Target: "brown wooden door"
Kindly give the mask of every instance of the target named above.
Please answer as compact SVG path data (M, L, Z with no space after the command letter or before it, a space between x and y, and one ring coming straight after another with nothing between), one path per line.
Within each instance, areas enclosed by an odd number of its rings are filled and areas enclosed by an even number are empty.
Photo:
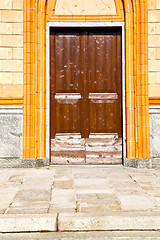
M108 164L117 164L122 162L122 128L121 105L121 30L116 28L102 28L94 29L90 28L72 29L62 28L60 29L52 29L50 35L50 67L51 105L50 109L51 115L50 119L51 135L51 164Z

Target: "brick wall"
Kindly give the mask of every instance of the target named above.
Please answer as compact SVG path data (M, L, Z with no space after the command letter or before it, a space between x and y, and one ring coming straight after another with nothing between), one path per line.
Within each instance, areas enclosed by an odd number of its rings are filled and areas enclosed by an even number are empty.
M152 97L160 97L160 0L148 0L148 10L149 8L148 16L148 20L149 24L148 26L149 34L148 38L149 42L149 96Z
M23 94L23 37L23 0L0 0L0 97L21 97ZM148 0L148 6L149 10L148 15L149 23L148 27L149 33L148 40L149 38L149 97L156 97L160 96L160 0Z
M23 0L0 0L0 97L19 97L23 96Z

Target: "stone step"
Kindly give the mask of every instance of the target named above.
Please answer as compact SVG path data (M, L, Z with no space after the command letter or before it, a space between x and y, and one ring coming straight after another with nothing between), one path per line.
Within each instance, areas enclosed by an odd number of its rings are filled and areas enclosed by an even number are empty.
M0 215L0 233L4 233L21 232L53 232L60 231L58 232L67 231L74 231L72 232L81 231L160 231L160 212L148 212L144 213L134 212L124 212L120 213L116 212L109 212L102 215L98 214L88 213L74 213L36 214L6 214Z
M71 231L106 231L113 230L113 231L120 230L127 230L125 231L132 230L160 230L160 213L152 213L148 212L144 213L132 212L125 212L121 213L115 213L105 214L103 217L102 215L86 214L77 213L73 214L72 213L68 214L62 213L64 214L59 214L58 221L58 229L60 230Z

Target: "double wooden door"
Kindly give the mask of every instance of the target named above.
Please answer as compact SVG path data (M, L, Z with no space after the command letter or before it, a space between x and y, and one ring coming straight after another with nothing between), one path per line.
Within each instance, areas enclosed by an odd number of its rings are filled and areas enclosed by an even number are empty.
M50 90L51 94L50 103L50 126L51 148L51 164L117 164L122 162L122 131L121 102L121 36L121 29L115 28L81 28L77 29L59 28L53 28L50 33Z

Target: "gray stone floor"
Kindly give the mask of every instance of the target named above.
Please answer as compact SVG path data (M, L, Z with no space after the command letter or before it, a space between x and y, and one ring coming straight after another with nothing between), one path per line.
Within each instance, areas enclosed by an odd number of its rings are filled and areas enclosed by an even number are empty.
M64 213L94 213L102 215L106 213L129 212L160 212L160 170L127 168L120 165L118 166L93 166L53 166L48 168L32 169L0 169L0 214L31 214Z

